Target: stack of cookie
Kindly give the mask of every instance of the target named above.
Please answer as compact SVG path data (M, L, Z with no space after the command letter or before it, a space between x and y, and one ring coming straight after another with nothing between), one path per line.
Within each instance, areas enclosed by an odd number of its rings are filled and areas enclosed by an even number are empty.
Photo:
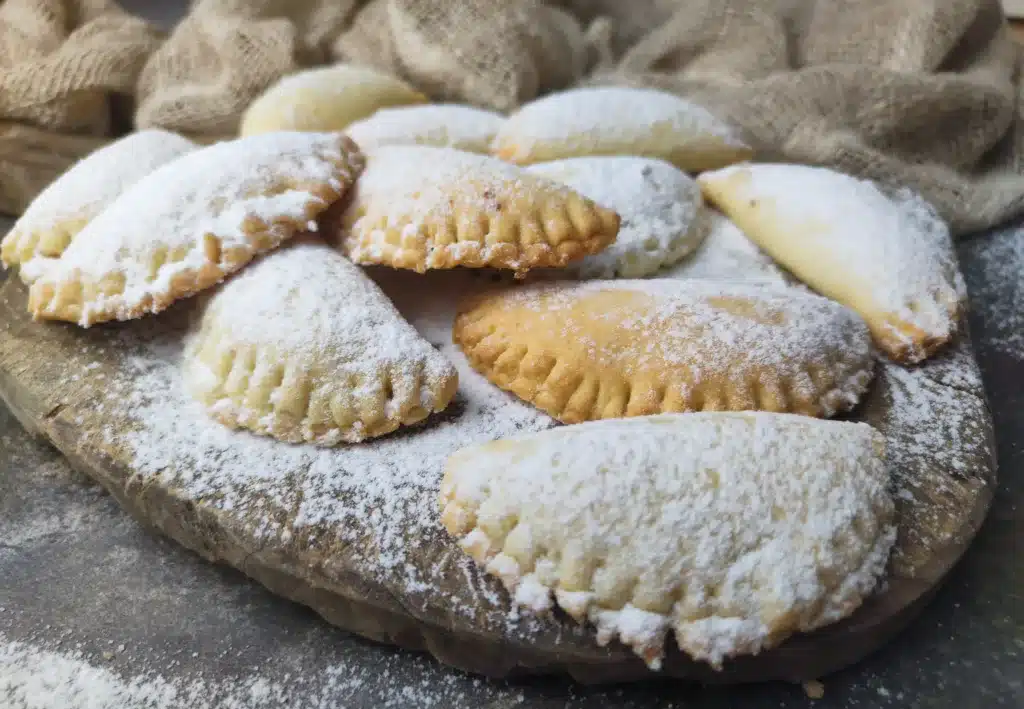
M507 117L466 106L430 104L396 79L353 67L333 67L286 79L252 105L237 139L203 147L166 131L141 131L88 156L43 192L2 243L3 263L20 265L33 317L89 325L161 312L176 301L203 294L182 365L191 394L216 421L291 444L352 445L425 421L448 406L459 390L457 369L402 317L368 270L506 273L508 278L473 279L452 309L451 336L475 371L568 426L465 449L451 458L442 487L439 519L467 553L508 587L511 603L537 614L559 608L597 628L597 641L628 643L652 667L659 666L669 632L683 651L718 666L729 656L753 653L853 613L884 573L894 533L883 438L866 424L826 420L855 408L870 385L878 351L900 363L920 363L956 335L966 296L946 226L920 198L819 168L745 162L754 156L737 133L695 103L649 89L577 89L543 97Z

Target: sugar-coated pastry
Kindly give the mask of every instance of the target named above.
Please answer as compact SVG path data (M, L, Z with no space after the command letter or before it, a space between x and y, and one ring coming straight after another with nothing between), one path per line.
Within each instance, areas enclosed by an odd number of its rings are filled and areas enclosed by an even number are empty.
M603 249L614 240L619 226L619 216L563 185L487 156L445 148L389 145L370 152L366 169L359 179L343 213L329 225L344 252L356 263L382 265L419 271L458 267L510 269L522 273L536 267L560 267Z
M547 95L523 106L503 124L492 146L492 152L500 158L519 164L542 162L572 157L603 155L633 155L665 159L688 173L712 169L749 159L753 153L734 129L694 102L662 91L636 88L597 87L573 89Z
M732 167L701 175L699 181L707 199L727 215L770 256L806 284L858 312L868 324L879 347L898 362L917 363L929 357L954 336L966 306L966 290L947 226L928 203L907 191L885 191L876 184L824 168L785 164L753 164Z
M457 104L430 104L381 109L369 117L353 123L345 131L364 151L387 145L422 145L452 148L469 152L486 154L504 118L501 114L469 106Z
M693 179L670 164L658 159L627 156L598 156L566 159L532 165L526 170L566 185L620 215L621 222L617 237L610 246L598 253L569 264L562 272L582 278L637 278L649 276L663 267L678 262L698 247L706 233L707 219L699 187Z
M175 301L214 285L261 253L273 249L298 232L317 228L316 217L342 196L362 168L364 158L350 139L339 134L284 132L226 141L191 152L152 172L123 193L81 231L60 258L30 287L29 310L35 318L67 320L85 326L108 320L125 320L160 311Z
M303 237L253 264L213 294L195 331L189 336L183 366L188 388L212 417L230 427L246 429L286 441L332 445L375 437L418 422L446 407L457 389L457 370L404 319L371 279L329 245Z
M726 658L754 654L777 645L793 634L813 630L849 616L875 588L885 569L896 531L882 436L866 424L826 421L785 414L753 413L699 413L619 419L558 428L465 448L449 457L441 489L441 522L473 559L508 588L514 604L529 613L545 614L557 606L573 618L596 626L598 644L619 640L658 670L668 632L683 652L718 668Z
M31 203L0 244L0 258L5 266L20 265L21 278L28 283L37 278L53 259L59 257L79 232L96 216L127 189L156 169L196 148L193 142L175 133L154 129L133 133L91 153L76 163L40 193Z
M475 295L463 301L453 327L453 337L473 366L495 384L528 401L564 423L671 412L731 410L764 410L826 417L855 406L874 373L869 332L858 316L843 306L813 294L726 282L646 279L542 284Z

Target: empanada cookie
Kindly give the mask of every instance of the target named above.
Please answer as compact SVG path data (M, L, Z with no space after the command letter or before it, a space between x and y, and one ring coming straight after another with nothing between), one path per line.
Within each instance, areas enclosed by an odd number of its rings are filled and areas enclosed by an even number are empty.
M271 86L250 104L241 118L240 135L245 136L278 131L332 132L339 131L385 107L425 103L427 97L402 80L378 70L363 66L339 64L330 66L304 70L285 77Z
M451 149L420 146L386 146L371 152L365 169L335 226L340 246L354 262L420 271L458 267L511 269L521 273L537 267L562 267L571 261L598 252L613 241L619 228L619 216L567 187L492 158Z
M874 183L822 168L784 164L753 164L733 167L702 175L698 180L706 196L777 262L815 290L850 307L864 317L879 347L900 363L917 363L931 355L954 336L966 304L966 290L946 224L924 200L908 191L885 192Z
M29 310L35 318L68 320L86 327L97 322L129 319L163 310L174 301L206 289L242 267L260 253L273 249L299 231L316 229L315 218L344 193L362 167L364 158L349 138L338 134L291 133L264 135L224 142L193 151L151 173L127 190L79 233L63 254L29 290Z
M843 306L813 294L717 281L624 280L532 285L465 299L453 326L453 338L474 368L500 387L512 392L564 423L671 412L735 410L764 410L826 417L855 406L873 375L870 334L858 316Z
M27 208L0 244L0 258L5 266L20 265L21 278L28 284L39 276L52 259L59 257L79 232L96 216L128 188L159 167L197 148L193 142L177 134L161 130L144 130L131 134L95 151L76 163L40 193Z
M188 336L183 365L188 389L213 418L232 428L242 428L285 441L332 445L375 437L418 422L446 407L456 391L458 378L455 368L408 324L378 287L360 270L327 244L303 237L260 260L226 283L211 298L195 331Z
M794 633L814 630L850 615L874 589L884 572L896 534L883 437L868 425L769 413L706 413L666 415L596 422L535 433L466 448L449 457L441 489L441 521L468 554L507 587L516 606L541 615L556 605L579 622L591 621L601 646L617 638L655 669L660 668L666 634L671 631L681 651L718 668L727 657L754 654L777 645Z
M492 152L500 158L519 164L543 162L573 157L603 155L633 155L663 159L690 173L712 169L749 159L754 153L734 129L697 104L668 93L650 89L607 87L573 89L548 95L523 106L504 123L493 143Z
M777 264L755 244L730 220L715 210L705 207L703 211L706 216L706 236L695 251L677 263L667 267L655 274L654 278L728 280L782 287L795 285L795 279Z
M603 206L613 210L620 216L621 222L615 242L600 252L572 263L562 270L581 278L637 278L649 276L665 266L676 263L697 248L706 233L706 223L700 189L694 180L667 162L656 159L627 156L599 156L567 159L533 165L526 170L566 185Z
M430 104L409 106L379 110L370 117L355 122L346 129L346 133L365 151L385 145L424 145L438 147L447 147L474 153L489 153L489 147L505 118L500 114L469 106L457 104Z

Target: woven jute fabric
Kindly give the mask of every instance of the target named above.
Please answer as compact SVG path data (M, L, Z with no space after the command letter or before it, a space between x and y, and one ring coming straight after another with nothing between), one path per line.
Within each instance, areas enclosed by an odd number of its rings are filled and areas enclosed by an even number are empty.
M0 4L0 121L17 122L61 133L100 135L108 133L111 127L111 96L118 94L132 94L144 61L158 47L159 37L148 24L123 12L115 2L102 0L3 0Z
M546 0L197 0L188 16L148 60L139 76L137 126L170 128L204 141L235 134L241 114L253 99L282 76L306 66L341 60L374 66L406 79L433 98L509 111L543 93L579 84L653 86L693 99L743 131L761 159L815 164L917 190L937 207L958 234L985 228L1024 212L1024 103L1020 91L1021 49L1011 37L998 0ZM111 0L0 0L0 61L8 70L0 78L0 118L63 131L102 133L107 127L106 94L123 90L138 71L131 59L148 55L153 37L145 26L119 12ZM29 65L58 70L53 81L14 80ZM90 90L79 90L83 75Z
M199 0L161 48L146 63L138 83L138 109L135 123L140 127L159 127L201 137L235 135L241 115L250 102L278 79L301 68L322 63L327 60L331 46L357 8L357 0Z
M1021 48L1010 35L998 0L802 0L686 0L669 19L649 32L622 55L615 70L591 77L590 83L654 86L692 98L742 129L762 160L780 160L821 165L890 184L911 186L933 203L959 235L988 227L1024 212L1024 118L1020 89Z
M36 194L78 159L106 143L131 113L130 100L145 60L159 46L160 36L150 25L127 14L113 0L0 0L0 212L16 214L23 210Z

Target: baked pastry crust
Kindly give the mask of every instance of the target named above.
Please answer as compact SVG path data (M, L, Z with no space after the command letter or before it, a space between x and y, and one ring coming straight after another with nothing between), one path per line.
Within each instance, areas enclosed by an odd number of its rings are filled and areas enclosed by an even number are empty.
M193 142L175 133L155 129L135 132L93 152L77 162L36 197L0 243L0 260L6 266L21 265L20 274L24 282L30 283L38 277L52 259L58 258L81 230L96 216L127 189L157 168L197 148Z
M98 322L136 318L144 314L160 312L175 301L214 285L259 254L275 248L298 232L316 228L315 218L343 195L362 167L364 158L350 139L339 134L292 133L265 134L217 144L192 152L152 172L129 189L83 229L60 258L30 288L28 309L35 318L67 320L86 327Z
M287 75L271 86L251 103L242 116L239 135L246 136L279 131L331 132L339 131L385 107L424 103L428 100L426 96L398 78L368 67L346 64L314 68Z
M449 458L440 492L441 522L469 555L508 588L514 605L540 615L558 606L578 622L591 621L603 646L615 638L629 646L655 670L660 666L666 634L671 631L682 652L719 668L724 659L772 648L794 633L810 631L850 615L872 591L883 574L896 533L882 436L868 425L764 413L669 414L595 422L549 430L462 449Z
M812 294L716 281L623 280L532 285L465 299L453 325L453 337L473 367L498 386L512 392L564 423L684 411L761 410L828 416L855 406L873 376L870 334L857 315L839 304Z
M729 216L757 244L804 283L858 312L866 321L878 346L897 362L916 363L926 359L954 337L967 303L966 286L959 270L948 227L925 200L905 190L888 193L874 183L823 168L784 164L755 164L732 167L701 175L698 180L707 199Z
M487 155L491 143L505 119L501 114L469 106L457 104L430 104L408 106L379 110L369 117L353 123L344 131L364 150L371 150L386 145L421 145L450 148Z
M598 156L566 159L528 166L527 171L566 185L620 215L621 223L615 242L600 252L572 263L558 273L583 278L639 278L648 276L684 258L698 247L706 234L707 221L700 190L695 181L669 163L656 159L628 156Z
M327 244L302 237L261 259L224 285L211 298L196 329L189 335L182 367L189 390L213 418L230 427L241 428L289 442L308 442L325 445L366 440L421 421L446 407L457 390L458 377L455 368L408 324L378 287L360 270Z
M503 124L492 146L492 154L519 165L574 157L604 155L632 155L664 159L687 172L699 172L750 159L754 152L741 139L735 130L697 104L669 93L651 89L606 87L572 89L551 94L524 105Z
M418 271L459 267L512 269L520 273L539 267L561 267L571 261L599 251L613 241L620 225L618 215L564 186L489 157L449 149L420 146L386 146L370 152L367 166L333 227L342 249L355 263L384 265Z

